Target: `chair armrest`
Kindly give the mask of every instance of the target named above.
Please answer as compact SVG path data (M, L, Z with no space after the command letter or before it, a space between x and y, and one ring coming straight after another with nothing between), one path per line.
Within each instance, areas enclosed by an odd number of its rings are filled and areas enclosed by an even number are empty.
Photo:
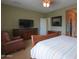
M21 41L23 41L23 39L19 39L17 40L13 40L9 42L8 41L5 45L17 43Z

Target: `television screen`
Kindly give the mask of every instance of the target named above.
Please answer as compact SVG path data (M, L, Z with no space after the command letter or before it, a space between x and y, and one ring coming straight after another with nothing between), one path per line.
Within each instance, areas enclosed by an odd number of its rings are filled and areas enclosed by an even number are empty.
M33 27L33 20L21 19L20 18L19 23L20 28L22 28Z

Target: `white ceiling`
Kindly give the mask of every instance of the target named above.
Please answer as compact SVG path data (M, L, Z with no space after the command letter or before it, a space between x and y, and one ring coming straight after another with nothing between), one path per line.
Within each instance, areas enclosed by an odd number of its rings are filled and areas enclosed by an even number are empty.
M28 9L39 12L46 13L59 9L65 7L72 5L78 2L76 1L78 0L54 0L54 3L48 8L43 7L42 4L42 0L2 0L0 1L4 4L6 4L19 7L23 8Z

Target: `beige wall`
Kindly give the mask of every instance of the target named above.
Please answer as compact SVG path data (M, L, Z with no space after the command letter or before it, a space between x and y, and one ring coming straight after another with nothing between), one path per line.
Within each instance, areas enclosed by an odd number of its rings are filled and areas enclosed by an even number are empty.
M48 29L49 30L61 31L63 35L64 33L65 35L66 29L66 22L65 13L67 9L72 8L77 8L75 3L74 5L68 7L57 10L46 14L44 14L37 12L29 10L27 10L20 8L7 5L2 4L1 9L1 29L3 30L12 31L12 29L17 28L19 28L18 21L20 19L33 19L34 21L34 27L35 27L39 28L40 24L39 26L39 21L41 17L45 17L49 19L47 20L48 22L48 27L47 25ZM55 16L62 16L62 26L60 27L55 27L51 26L51 23L50 18Z
M64 34L66 33L66 13L65 15L66 11L67 10L71 8L73 8L77 9L77 5L75 4L70 6L69 6L65 8L54 11L47 14L48 22L48 30L57 31L61 31L63 35ZM51 26L51 19L49 18L54 17L56 16L62 16L62 26L59 27L55 26Z
M4 30L10 31L15 28L19 28L18 20L21 19L33 19L34 21L34 27L38 28L39 26L39 22L40 16L41 18L43 14L38 12L27 10L16 7L11 6L2 4L1 9L1 29Z

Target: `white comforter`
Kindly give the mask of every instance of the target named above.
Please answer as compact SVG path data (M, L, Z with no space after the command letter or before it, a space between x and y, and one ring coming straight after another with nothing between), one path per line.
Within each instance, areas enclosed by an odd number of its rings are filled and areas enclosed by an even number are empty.
M31 50L31 56L32 58L41 59L76 59L76 51L77 47L76 38L74 38L67 36L62 35L54 38L52 38L45 40L41 41L34 46Z

